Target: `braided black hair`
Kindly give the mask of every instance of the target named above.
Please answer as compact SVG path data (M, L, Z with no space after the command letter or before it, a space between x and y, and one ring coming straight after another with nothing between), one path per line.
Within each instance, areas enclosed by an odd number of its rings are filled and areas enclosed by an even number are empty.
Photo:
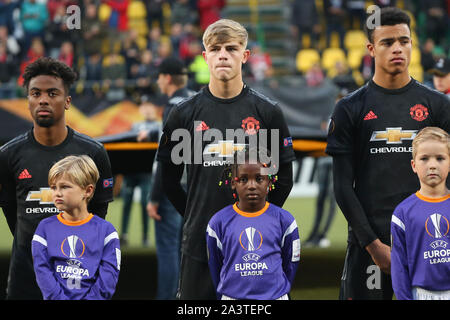
M237 179L238 173L238 167L243 164L247 163L251 160L255 160L260 163L265 167L267 167L271 164L264 163L260 160L265 158L262 157L270 157L270 152L266 149L261 147L259 148L250 148L247 146L243 149L235 152L233 157L233 161L227 164L222 172L219 182L219 186L228 186L232 192L233 198L237 199L237 195L231 187L233 179ZM278 176L269 174L268 177L271 183L269 187L269 191L275 190L275 183L278 179ZM252 157L256 154L256 159Z

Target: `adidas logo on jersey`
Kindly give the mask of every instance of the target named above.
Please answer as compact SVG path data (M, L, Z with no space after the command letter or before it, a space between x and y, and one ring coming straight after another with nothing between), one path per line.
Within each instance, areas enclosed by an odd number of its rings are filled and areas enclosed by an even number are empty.
M377 119L377 117L373 111L371 110L364 118L364 120L368 120Z
M203 121L196 127L195 131L205 131L209 129L210 129L209 126L208 127L204 121Z
M18 179L22 180L23 179L27 179L32 178L31 174L29 173L27 169L24 169L20 174L18 178Z

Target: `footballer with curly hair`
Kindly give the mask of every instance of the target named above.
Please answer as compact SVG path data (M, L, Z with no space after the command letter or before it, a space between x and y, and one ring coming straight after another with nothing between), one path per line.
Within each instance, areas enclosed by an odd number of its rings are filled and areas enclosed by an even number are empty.
M50 167L56 162L69 155L88 155L93 159L99 169L100 175L95 194L88 207L89 211L104 218L107 212L108 203L113 201L111 164L104 147L93 139L74 130L66 125L65 113L71 105L70 87L77 78L76 73L65 64L51 58L43 57L27 66L23 75L30 113L33 121L33 127L27 132L18 136L0 147L0 206L3 210L9 227L14 236L9 271L7 290L7 299L20 300L41 300L42 295L36 282L31 251L31 241L36 228L40 221L59 212L52 202L47 178Z

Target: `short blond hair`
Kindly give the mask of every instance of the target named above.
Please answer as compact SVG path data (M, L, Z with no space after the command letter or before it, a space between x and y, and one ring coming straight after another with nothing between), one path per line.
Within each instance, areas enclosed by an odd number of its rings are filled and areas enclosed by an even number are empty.
M246 29L239 23L233 20L227 19L221 19L208 26L204 33L202 38L204 47L207 48L208 46L220 43L225 43L233 40L237 40L245 49L247 47L248 37L248 33Z
M95 187L97 182L99 178L99 172L95 163L90 157L86 155L82 155L78 156L71 155L66 157L59 161L54 164L51 168L48 175L48 183L50 187L53 184L58 180L62 178L66 178L83 189L87 188L88 185L92 184L94 187L94 191L91 196L87 199L88 203L90 201L95 191Z
M415 159L417 151L419 144L423 143L430 140L438 141L443 143L447 145L448 151L450 155L450 137L448 133L442 129L437 127L425 127L419 132L413 140L412 145L412 158Z

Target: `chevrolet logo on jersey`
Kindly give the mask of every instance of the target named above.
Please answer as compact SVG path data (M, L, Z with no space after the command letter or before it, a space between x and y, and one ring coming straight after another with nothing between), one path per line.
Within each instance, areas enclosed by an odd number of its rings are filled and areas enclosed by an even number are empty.
M395 127L397 128L386 128L386 131L374 131L372 134L370 141L386 141L386 144L402 144L404 140L413 140L416 135L418 131L419 130L404 130L400 127Z
M233 142L235 141L229 140L222 140L215 144L210 144L205 147L203 154L206 155L217 155L220 157L233 157L234 153L238 151L244 150L246 144L237 144Z
M27 196L26 201L39 201L39 204L53 204L52 197L51 189L47 187L43 188L39 188L41 189L38 191L30 191Z

